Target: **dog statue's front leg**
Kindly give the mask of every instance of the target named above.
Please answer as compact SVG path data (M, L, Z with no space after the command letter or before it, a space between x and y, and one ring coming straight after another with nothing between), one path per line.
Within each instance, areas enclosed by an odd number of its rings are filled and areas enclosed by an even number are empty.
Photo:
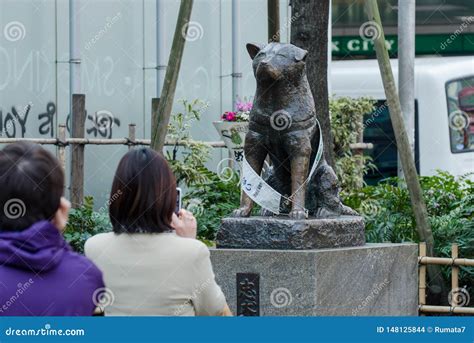
M241 193L240 207L237 209L233 211L232 216L235 217L248 217L250 214L253 208L253 202L251 198L242 190Z
M247 161L252 168L257 174L261 173L265 159L267 155L267 151L263 141L263 137L259 134L253 131L249 131L246 136L245 145L245 157ZM241 195L241 200L239 208L233 211L232 216L237 217L248 217L252 210L254 204L252 199L242 190Z
M289 214L290 218L297 219L306 219L305 204L306 185L304 185L308 172L309 160L309 156L302 155L298 155L293 157L291 161L291 178L292 200L292 206L291 210Z

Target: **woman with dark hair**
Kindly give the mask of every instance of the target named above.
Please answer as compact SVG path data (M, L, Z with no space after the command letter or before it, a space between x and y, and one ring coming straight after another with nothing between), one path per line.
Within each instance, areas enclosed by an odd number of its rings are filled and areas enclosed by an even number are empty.
M230 315L223 293L215 281L208 248L196 238L197 221L190 212L181 209L176 216L176 181L165 159L159 153L147 148L142 148L128 152L119 163L113 182L110 198L109 212L114 232L96 235L87 241L85 247L85 254L96 263L103 272L106 285L111 292L110 301L105 308L105 315L206 315L210 316L223 315Z
M104 286L101 273L93 263L83 256L73 252L60 233L65 227L70 207L70 203L63 197L64 181L64 173L57 159L50 153L38 145L27 143L16 143L6 146L0 153L0 316L27 316L92 315L97 303L94 299L97 292L102 290Z

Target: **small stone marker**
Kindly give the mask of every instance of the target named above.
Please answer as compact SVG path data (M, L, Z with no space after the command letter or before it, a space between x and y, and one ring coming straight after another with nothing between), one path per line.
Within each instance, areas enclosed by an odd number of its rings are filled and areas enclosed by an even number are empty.
M236 273L237 293L237 316L260 316L260 275L256 273Z

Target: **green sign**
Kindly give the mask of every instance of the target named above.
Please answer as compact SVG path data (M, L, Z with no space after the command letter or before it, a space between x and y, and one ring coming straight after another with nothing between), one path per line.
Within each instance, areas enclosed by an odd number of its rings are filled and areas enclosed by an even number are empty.
M415 47L417 55L436 54L444 55L463 54L474 54L474 34L458 34L454 33L451 34L417 35L415 39ZM361 55L370 56L375 55L374 42L368 39L364 39L359 36L338 36L332 38L332 52L333 56L348 56ZM396 35L387 35L385 38L388 51L392 57L397 55L398 41Z

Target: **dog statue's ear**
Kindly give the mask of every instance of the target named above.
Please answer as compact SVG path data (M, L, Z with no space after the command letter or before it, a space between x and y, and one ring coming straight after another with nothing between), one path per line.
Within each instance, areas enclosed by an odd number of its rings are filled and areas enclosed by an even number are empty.
M309 51L299 48L295 51L295 60L299 62L300 61L305 61Z
M254 59L254 58L263 47L262 45L250 43L247 43L246 46L248 52L252 60Z

